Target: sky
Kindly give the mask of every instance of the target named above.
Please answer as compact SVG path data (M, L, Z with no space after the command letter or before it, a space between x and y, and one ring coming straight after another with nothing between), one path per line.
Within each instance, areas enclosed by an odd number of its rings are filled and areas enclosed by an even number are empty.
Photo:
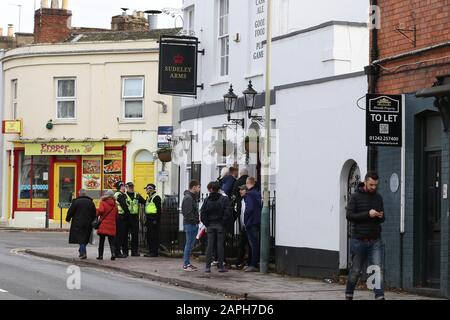
M181 9L182 4L182 0L69 0L69 8L72 12L72 27L87 27L110 28L111 17L122 13L121 7L130 8L128 13L132 13L133 10L143 11L152 9L175 8ZM6 35L8 24L14 24L14 32L19 32L19 5L21 5L21 15L20 32L27 32L32 33L34 26L34 8L38 9L40 6L40 0L0 0L0 25L3 29L3 35ZM162 14L159 19L159 28L168 27L181 26L182 20L178 18L176 20L168 15ZM52 0L48 0L49 6Z

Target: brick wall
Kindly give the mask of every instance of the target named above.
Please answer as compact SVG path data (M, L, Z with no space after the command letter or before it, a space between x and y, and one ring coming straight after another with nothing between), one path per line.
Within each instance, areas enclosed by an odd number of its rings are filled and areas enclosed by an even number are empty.
M450 41L450 0L381 0L378 5L381 9L381 28L378 32L379 52L379 60L405 53ZM381 76L378 82L377 91L385 93L410 93L415 92L419 89L432 86L438 75L450 74L450 46L411 56L406 58L398 59L389 62L381 63L380 68ZM416 24L416 46L396 30L397 27L404 29L412 29ZM414 38L413 32L404 31L409 37Z
M52 43L61 42L65 40L70 36L71 32L71 18L72 14L71 11L60 9L40 9L35 12L34 43Z

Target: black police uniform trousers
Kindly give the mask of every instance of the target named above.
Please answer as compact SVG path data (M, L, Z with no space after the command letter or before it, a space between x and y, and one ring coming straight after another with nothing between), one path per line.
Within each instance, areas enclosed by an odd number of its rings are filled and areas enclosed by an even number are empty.
M149 251L149 255L157 256L159 253L159 218L156 216L146 215L147 238L148 249Z
M131 253L134 254L138 254L139 252L139 214L132 214L130 215L129 224L129 231L131 234ZM127 247L125 248L128 248L128 244Z
M130 218L128 215L124 214L119 214L117 220L116 226L117 230L116 243L116 255L120 255L122 253L123 255L127 255L129 254L128 243L128 234L129 230Z

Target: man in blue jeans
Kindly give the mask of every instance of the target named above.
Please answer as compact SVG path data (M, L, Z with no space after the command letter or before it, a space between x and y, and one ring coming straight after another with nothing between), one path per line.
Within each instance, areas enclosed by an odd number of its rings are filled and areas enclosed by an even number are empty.
M197 233L198 233L199 216L198 195L200 192L200 183L196 180L192 180L189 185L189 190L185 190L184 197L182 204L182 212L183 216L184 230L186 234L186 242L184 250L184 259L183 270L188 271L195 271L198 269L190 263L190 257L192 249L195 243Z
M381 238L381 224L385 221L383 199L377 192L379 176L373 172L369 172L365 177L365 181L361 183L355 193L351 195L347 208L347 219L351 224L351 241L350 245L351 257L351 263L346 290L346 300L353 300L354 291L362 272L370 274L368 284L373 286L376 301L377 300L384 300L384 285L383 281L384 253L384 245ZM367 261L368 270L361 270Z
M251 250L251 259L248 266L245 270L245 272L256 272L258 269L258 264L260 256L260 230L262 206L262 200L261 193L255 188L256 182L255 177L248 177L246 183L247 190L244 197L245 206L244 219L244 223Z

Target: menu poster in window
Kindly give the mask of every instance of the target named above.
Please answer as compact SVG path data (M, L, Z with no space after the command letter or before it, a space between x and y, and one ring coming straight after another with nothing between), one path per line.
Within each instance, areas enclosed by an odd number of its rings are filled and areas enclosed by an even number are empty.
M87 190L101 190L101 158L88 158L84 157L82 163L82 180L83 188Z
M104 156L103 163L103 170L104 176L103 185L104 189L111 189L116 190L115 183L122 180L122 151L118 151L106 151Z

